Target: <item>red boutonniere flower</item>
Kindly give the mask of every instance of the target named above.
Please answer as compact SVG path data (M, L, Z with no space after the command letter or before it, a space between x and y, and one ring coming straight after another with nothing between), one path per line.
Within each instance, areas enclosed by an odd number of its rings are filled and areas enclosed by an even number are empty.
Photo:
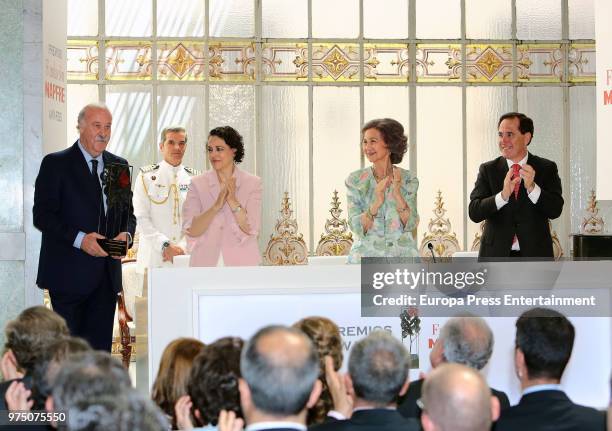
M131 185L129 174L128 175L127 170L122 170L119 176L118 181L120 188L124 189L130 187Z

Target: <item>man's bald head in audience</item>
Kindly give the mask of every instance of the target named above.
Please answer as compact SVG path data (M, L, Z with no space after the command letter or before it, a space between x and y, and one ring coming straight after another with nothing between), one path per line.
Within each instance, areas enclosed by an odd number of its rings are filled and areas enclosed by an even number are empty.
M317 353L311 341L307 336L297 329L280 326L270 326L262 329L253 336L243 350L241 360L241 374L248 387L249 399L253 407L264 414L280 417L297 415L305 411L307 405L311 404L313 396L313 387L315 393L314 402L318 397L320 386L316 385L319 372L319 363ZM244 404L244 391L241 385L241 396ZM248 407L244 413L248 416ZM248 423L250 417L246 417Z
M499 401L491 395L491 391L483 377L476 371L466 366L458 364L443 364L431 372L424 382L422 394L423 413L421 420L425 431L488 431L492 423L499 415Z

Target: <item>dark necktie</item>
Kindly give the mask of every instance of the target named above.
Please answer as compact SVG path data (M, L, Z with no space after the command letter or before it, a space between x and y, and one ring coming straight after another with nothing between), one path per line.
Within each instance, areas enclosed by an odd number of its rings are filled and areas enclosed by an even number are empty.
M92 168L91 174L92 176L92 180L93 180L98 197L101 197L102 191L102 190L98 176L97 170L98 164L98 160L94 159L91 160Z

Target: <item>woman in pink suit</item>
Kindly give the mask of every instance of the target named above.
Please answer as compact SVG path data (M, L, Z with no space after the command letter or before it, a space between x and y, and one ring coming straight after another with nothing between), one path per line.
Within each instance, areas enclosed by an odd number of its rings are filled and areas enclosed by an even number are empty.
M186 234L188 251L191 255L190 266L243 266L258 265L261 260L257 239L261 222L261 210L262 188L260 178L240 170L236 165L241 162L244 156L243 138L237 131L228 126L214 128L209 135L207 147L208 156L213 169L193 178L184 203L182 212L183 228Z

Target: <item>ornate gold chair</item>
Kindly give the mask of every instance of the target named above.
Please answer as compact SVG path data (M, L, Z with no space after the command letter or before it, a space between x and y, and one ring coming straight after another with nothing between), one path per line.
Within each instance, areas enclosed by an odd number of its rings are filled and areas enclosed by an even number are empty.
M325 234L321 234L321 238L317 246L315 254L318 256L344 256L349 254L353 241L352 234L349 229L347 220L339 218L342 212L340 208L340 201L338 197L338 192L334 190L330 209L331 219L327 219L325 225Z
M297 221L292 217L293 213L287 191L285 192L281 204L281 217L277 222L275 228L275 233L272 234L264 254L263 259L264 265L278 266L291 265L303 265L308 263L308 250L303 238L302 234L298 232L298 228Z
M451 223L449 219L444 217L446 211L442 197L440 189L437 194L433 211L435 217L429 220L428 230L424 235L419 248L419 254L423 257L429 257L431 253L428 248L428 243L432 243L434 253L436 257L451 257L456 252L461 250L455 232L452 231Z

